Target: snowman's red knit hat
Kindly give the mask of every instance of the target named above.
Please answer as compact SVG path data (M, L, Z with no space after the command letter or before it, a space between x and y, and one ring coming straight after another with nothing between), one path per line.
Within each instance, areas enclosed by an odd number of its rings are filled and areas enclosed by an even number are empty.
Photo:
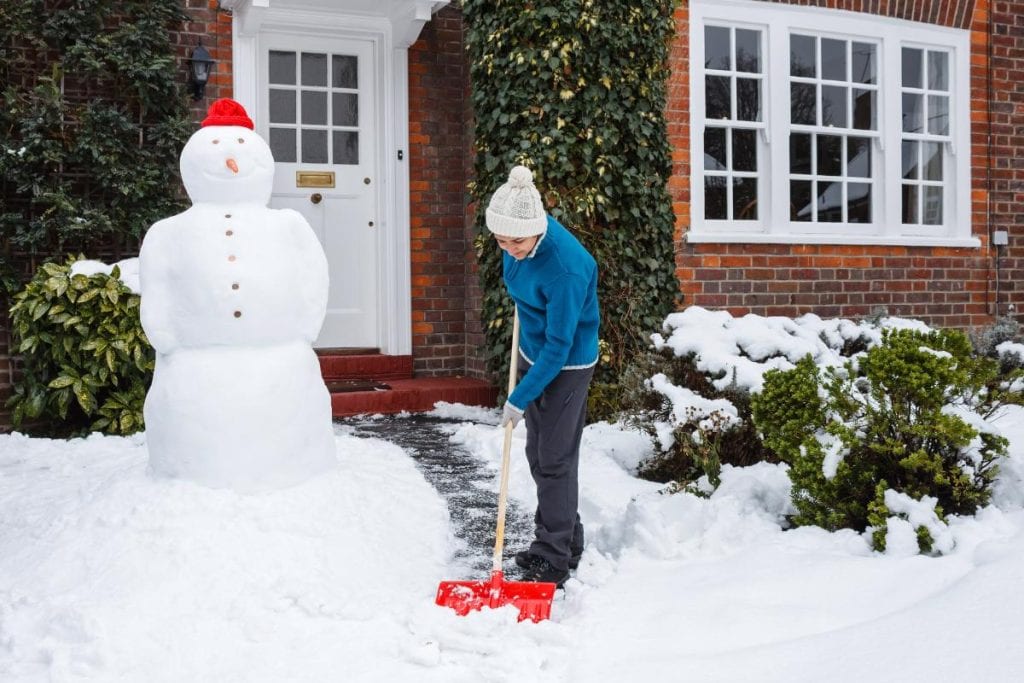
M210 107L206 117L201 123L202 127L218 125L223 126L242 126L254 130L254 124L242 105L236 101L228 98L217 99Z

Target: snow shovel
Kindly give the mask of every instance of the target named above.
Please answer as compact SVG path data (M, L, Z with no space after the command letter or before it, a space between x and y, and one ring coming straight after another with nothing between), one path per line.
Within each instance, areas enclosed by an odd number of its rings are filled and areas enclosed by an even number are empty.
M485 607L492 608L513 605L519 610L519 621L529 619L535 622L548 618L556 588L555 583L505 581L503 575L502 564L510 454L513 428L511 423L505 426L496 533L490 580L477 581L442 581L439 586L435 601L437 605L453 608L460 617ZM515 387L519 352L519 318L516 310L513 324L512 347L508 391L509 396Z

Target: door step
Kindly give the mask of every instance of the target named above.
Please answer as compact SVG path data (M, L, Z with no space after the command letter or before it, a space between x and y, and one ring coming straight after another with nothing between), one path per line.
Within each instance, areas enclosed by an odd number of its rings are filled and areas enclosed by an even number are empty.
M392 380L379 384L388 388L331 392L332 412L334 417L343 417L362 414L391 414L403 412L424 412L433 410L438 401L494 408L497 398L497 389L485 380L462 377L424 377Z
M413 357L409 355L385 355L378 353L366 353L359 349L357 353L340 353L333 349L317 353L322 375L326 381L339 380L368 380L385 381L395 379L408 379L413 377Z

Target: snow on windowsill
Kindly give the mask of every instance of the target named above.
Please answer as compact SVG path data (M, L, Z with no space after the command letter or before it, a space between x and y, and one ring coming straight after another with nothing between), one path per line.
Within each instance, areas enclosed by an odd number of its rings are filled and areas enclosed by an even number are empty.
M834 245L877 246L981 248L981 240L975 237L881 236L859 236L830 234L764 233L714 233L690 230L684 233L685 241L691 243L740 243L763 244L811 244Z

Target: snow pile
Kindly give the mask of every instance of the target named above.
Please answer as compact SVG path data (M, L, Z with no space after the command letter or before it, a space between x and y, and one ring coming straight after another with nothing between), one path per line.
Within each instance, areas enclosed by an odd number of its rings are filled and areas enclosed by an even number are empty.
M115 266L119 268L120 275L119 280L134 294L140 294L139 261L136 257L121 260L113 264L107 264L101 261L88 259L82 259L73 263L70 268L69 276L81 275L88 277L100 273L110 276Z

